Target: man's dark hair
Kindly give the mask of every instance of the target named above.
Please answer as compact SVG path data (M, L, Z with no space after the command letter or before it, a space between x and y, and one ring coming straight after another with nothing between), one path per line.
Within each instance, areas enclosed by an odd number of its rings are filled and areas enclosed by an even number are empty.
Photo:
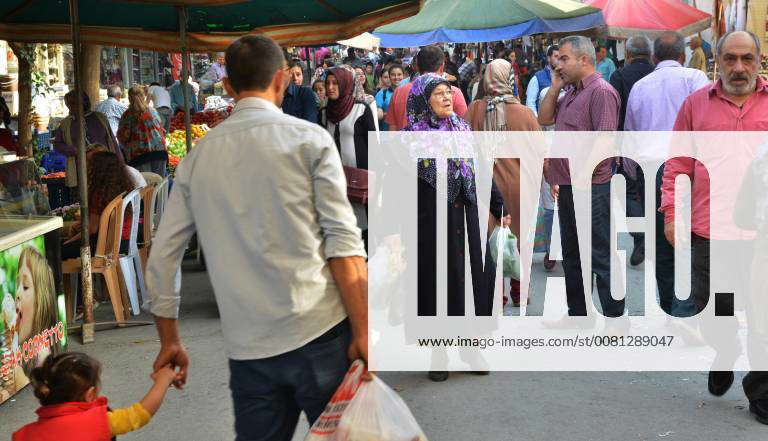
M664 33L655 40L653 54L659 62L670 60L678 61L685 52L685 42L684 37L679 33L671 31Z
M437 72L443 64L445 60L444 54L441 49L435 46L426 46L420 50L416 57L416 61L420 74L431 73Z
M296 66L299 66L303 71L303 66L300 60L295 58L288 61L288 68L291 69Z
M559 46L555 44L554 45L550 45L548 49L547 50L547 57L551 57L552 55L555 51L559 51Z
M405 71L402 65L400 64L391 64L387 70L387 71L391 76L391 71L395 69L400 69L401 71L401 72L405 73Z
M72 90L65 95L65 103L68 102L72 104L70 110L76 107L76 94L75 90ZM89 96L84 92L82 93L83 107L85 112L89 112L91 109L91 104Z
M281 69L285 60L282 50L271 38L261 35L247 35L238 39L228 47L225 56L227 67L227 75L233 89L237 92L248 90L264 90L268 88L277 72Z
M150 82L150 87L153 86L160 86L160 83L156 81L155 81L151 83Z

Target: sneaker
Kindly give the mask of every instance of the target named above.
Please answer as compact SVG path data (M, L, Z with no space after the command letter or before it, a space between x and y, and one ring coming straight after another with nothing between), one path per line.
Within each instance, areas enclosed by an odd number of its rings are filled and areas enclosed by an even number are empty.
M768 425L768 399L761 400L755 400L750 402L749 410L754 416L758 422Z
M710 371L708 377L708 389L711 394L718 397L724 395L730 388L734 380L734 375L733 371Z
M635 246L632 254L630 258L630 263L632 266L636 266L642 263L644 260L645 255L644 244L640 244Z

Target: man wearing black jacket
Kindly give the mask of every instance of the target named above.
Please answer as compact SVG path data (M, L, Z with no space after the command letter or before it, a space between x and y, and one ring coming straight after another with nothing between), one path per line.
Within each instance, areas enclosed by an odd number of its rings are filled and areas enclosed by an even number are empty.
M635 83L655 70L651 61L652 51L652 43L646 36L634 36L627 41L625 66L612 74L609 82L617 90L621 101L618 130L623 131L625 118L630 92ZM640 200L644 195L643 177L642 172L638 170L637 175L626 173L626 168L634 167L634 163L622 164L621 172L627 180L627 200L629 215L634 216L643 216L643 205ZM633 233L634 245L633 252L630 258L630 263L634 266L639 265L644 259L644 243L642 234Z
M619 130L623 130L627 104L630 92L635 83L647 75L654 71L654 66L651 61L652 51L652 45L650 40L644 36L635 36L628 40L626 46L626 54L625 67L618 70L611 75L610 79L604 78L618 91L621 101L619 124Z

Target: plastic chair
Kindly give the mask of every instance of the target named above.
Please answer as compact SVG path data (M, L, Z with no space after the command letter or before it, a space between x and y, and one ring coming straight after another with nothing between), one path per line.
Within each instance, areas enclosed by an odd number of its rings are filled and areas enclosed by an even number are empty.
M121 325L124 321L124 310L120 285L118 267L119 251L122 233L123 219L120 215L123 202L123 195L120 195L108 204L100 216L98 237L95 251L91 259L91 269L93 273L102 274L106 282L108 292L114 312L116 322ZM76 288L76 281L81 269L82 263L80 258L66 260L62 261L62 274L74 276L73 282ZM70 307L74 309L76 302L76 289L68 296L71 301L68 307L68 318L74 316L73 309L70 313Z
M152 172L141 172L142 175L147 183L148 186L155 185L159 184L164 178L160 175Z
M166 177L156 186L151 200L152 214L152 235L154 235L160 223L168 197L169 189L169 178Z
M125 219L125 214L128 208L131 207L130 228L130 233L128 243L128 250L127 254L120 254L119 261L121 271L132 310L134 315L140 315L140 309L138 295L138 291L140 291L143 299L147 299L146 288L143 276L142 264L137 243L139 227L139 222L141 207L141 195L142 189L135 189L123 197L121 212L122 219ZM138 290L136 283L138 280Z
M141 189L142 213L143 226L142 227L142 242L138 244L139 250L139 255L141 259L142 269L146 273L146 267L152 243L153 227L152 217L153 219L152 201L156 185L148 183L148 186Z

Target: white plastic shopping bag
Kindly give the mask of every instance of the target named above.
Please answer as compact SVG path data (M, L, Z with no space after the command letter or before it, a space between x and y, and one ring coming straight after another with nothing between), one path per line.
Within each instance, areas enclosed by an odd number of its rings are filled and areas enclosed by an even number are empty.
M408 408L401 398L379 378L375 376L371 382L362 382L361 377L365 370L364 362L358 360L353 363L343 381L321 415L312 427L304 441L427 441L426 437Z
M491 256L494 262L498 262L498 248L501 247L503 251L503 273L504 277L508 277L516 280L520 280L520 255L517 246L517 238L508 227L496 227L493 232L489 240ZM501 245L498 244L501 240Z

